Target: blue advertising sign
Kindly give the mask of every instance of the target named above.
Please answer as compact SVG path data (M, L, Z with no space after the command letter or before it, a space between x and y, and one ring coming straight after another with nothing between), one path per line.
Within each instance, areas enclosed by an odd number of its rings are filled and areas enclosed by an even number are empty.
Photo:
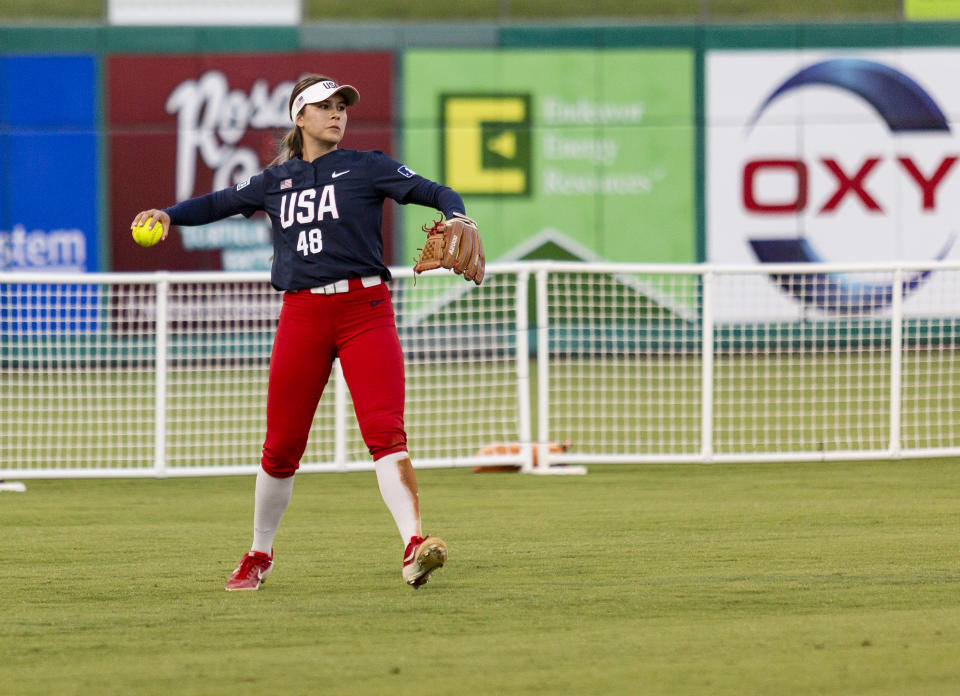
M96 118L96 61L93 56L0 56L0 271L100 271L98 245L99 216L98 205L98 136Z

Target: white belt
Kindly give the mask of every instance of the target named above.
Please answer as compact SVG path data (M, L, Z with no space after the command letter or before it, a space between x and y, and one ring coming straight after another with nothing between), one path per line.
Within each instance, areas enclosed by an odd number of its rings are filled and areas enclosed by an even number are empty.
M344 279L322 286L311 288L310 292L316 294L325 294L327 295L345 293L350 291L350 280ZM363 288L372 287L381 284L382 280L378 274L373 276L361 277L359 280Z

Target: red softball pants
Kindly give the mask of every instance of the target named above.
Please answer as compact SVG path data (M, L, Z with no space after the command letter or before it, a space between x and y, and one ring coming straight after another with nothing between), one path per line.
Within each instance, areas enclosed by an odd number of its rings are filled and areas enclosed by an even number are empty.
M389 291L385 282L372 287L356 289L340 294L315 294L308 290L285 293L271 357L267 403L267 429L261 465L273 477L289 477L295 473L305 450L316 409L329 377L334 359L338 356L350 392L363 439L374 459L407 449L403 418L405 390L404 365Z

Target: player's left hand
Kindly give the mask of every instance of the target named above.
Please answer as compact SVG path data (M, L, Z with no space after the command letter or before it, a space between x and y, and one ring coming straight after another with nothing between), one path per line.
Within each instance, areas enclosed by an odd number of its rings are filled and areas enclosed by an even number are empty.
M485 258L481 240L476 222L462 214L455 213L445 223L446 240L441 261L443 267L453 269L455 273L462 274L466 280L473 280L478 286L482 282L485 271Z
M462 214L455 213L446 221L439 221L423 228L427 234L427 238L414 267L414 275L442 267L450 269L479 285L483 280L485 269L485 259L482 244L475 221Z

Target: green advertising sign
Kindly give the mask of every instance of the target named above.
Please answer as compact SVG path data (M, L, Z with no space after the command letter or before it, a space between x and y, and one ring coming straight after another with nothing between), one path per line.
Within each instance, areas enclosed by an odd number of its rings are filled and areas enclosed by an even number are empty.
M404 55L404 162L416 171L454 188L464 196L468 215L478 220L489 261L542 256L646 262L686 262L696 260L695 229L694 113L693 54L688 50L480 51L411 50ZM412 258L423 241L422 220L406 215L403 257Z
M960 0L904 0L903 8L905 18L912 20L953 20L960 19Z

